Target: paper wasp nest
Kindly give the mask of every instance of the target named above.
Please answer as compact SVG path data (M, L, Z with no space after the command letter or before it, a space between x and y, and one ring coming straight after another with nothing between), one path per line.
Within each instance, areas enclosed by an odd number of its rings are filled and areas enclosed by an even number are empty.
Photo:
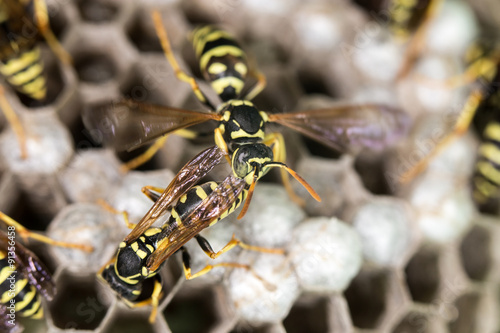
M423 156L436 131L447 132L446 115L466 99L467 87L451 91L431 88L411 75L396 83L395 76L405 52L400 45L389 45L379 37L383 29L370 21L370 16L348 1L271 1L221 0L212 1L108 0L71 1L49 0L51 26L74 60L73 68L60 64L46 46L42 47L49 79L49 103L42 107L27 106L8 88L6 97L24 120L29 137L39 143L29 147L30 158L26 161L14 160L16 142L2 116L3 127L0 144L2 158L0 208L31 229L46 231L50 236L88 243L96 248L92 255L39 246L33 248L54 272L59 294L46 308L44 321L20 320L28 332L162 332L479 332L498 332L500 236L499 215L479 215L467 193L478 142L473 133L459 140L416 181L403 187L397 180L401 173ZM128 209L135 223L150 205L139 189L147 184L165 188L179 167L211 142L196 143L172 136L158 154L140 170L124 175L119 170L120 162L113 152L98 147L81 122L81 111L92 104L125 96L138 100L178 107L201 109L188 85L178 81L161 51L149 14L154 7L161 11L176 56L181 65L198 74L186 37L195 23L219 23L239 38L251 59L268 78L268 86L253 102L262 109L277 112L323 107L339 100L357 102L381 102L401 107L419 124L396 148L381 152L366 152L356 157L342 156L290 131L284 131L289 162L322 196L324 202L314 203L298 185L295 190L308 202L303 210L291 202L279 181L278 173L271 172L258 186L248 215L240 222L234 214L203 233L217 250L234 234L249 244L287 249L286 255L268 255L233 249L216 261L240 261L251 265L269 281L267 286L246 271L218 269L196 280L185 281L178 256L171 258L162 270L164 295L155 325L147 323L150 307L129 310L107 287L96 282L95 272L113 256L118 244L128 232L120 218L94 204L99 197L107 200L118 209ZM461 73L461 53L477 30L473 14L463 2L449 1L435 21L461 22L459 31L448 31L443 23L430 26L431 41L416 66L420 73L438 79ZM195 244L189 244L195 271L210 261ZM482 20L492 23L495 10L478 10ZM215 170L210 177L219 181L229 170ZM118 154L125 162L135 155ZM201 88L210 94L209 86L200 81ZM483 0L491 6L498 3Z

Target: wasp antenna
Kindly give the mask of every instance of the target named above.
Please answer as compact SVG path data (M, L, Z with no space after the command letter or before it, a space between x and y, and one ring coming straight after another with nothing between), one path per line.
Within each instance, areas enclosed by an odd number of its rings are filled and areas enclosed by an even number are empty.
M237 218L237 219L241 219L246 213L249 207L250 202L252 198L253 194L257 181L257 175L256 177L257 172L254 172L254 177L250 187L248 191L247 197L245 201L244 205L240 213Z
M268 166L275 167L279 167L284 169L288 171L309 193L316 201L321 202L321 199L319 195L302 177L296 172L284 164L278 162L275 162L266 164Z

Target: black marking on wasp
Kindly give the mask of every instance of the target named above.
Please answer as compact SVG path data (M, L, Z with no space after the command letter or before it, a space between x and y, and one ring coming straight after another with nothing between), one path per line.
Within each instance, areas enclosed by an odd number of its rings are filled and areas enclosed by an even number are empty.
M474 82L474 86L459 115L452 131L443 138L426 157L419 161L416 165L401 176L401 181L407 182L413 179L425 169L430 161L449 144L466 132L471 124L476 114L485 114L488 122L482 134L482 140L478 153L478 158L473 179L473 198L480 206L498 195L500 184L500 61L500 49L497 44L490 39L484 38L472 44L467 51L466 59L468 66L463 74L446 80L443 85L448 88Z
M19 238L25 239L30 238L52 245L78 249L92 252L92 248L86 245L75 244L58 241L49 238L29 231L4 213L0 212L0 220L8 225L7 232L0 231L0 331L5 332L14 331L13 323L11 315L13 307L15 315L37 319L43 318L43 309L41 301L41 297L51 301L55 293L55 286L49 271L36 255L22 245Z

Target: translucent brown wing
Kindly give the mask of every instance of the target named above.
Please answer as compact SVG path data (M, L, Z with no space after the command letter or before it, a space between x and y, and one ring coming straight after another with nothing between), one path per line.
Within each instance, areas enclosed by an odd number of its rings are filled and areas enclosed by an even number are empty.
M18 0L4 0L0 3L2 14L7 16L7 18L0 27L0 59L5 60L17 57L21 53L32 48L38 40L38 29L33 20L33 13L27 11L27 8Z
M399 110L385 105L368 104L364 105L350 105L340 106L324 109L319 109L290 113L269 115L269 120L291 128L321 143L338 150L346 152L356 152L363 148L376 149L381 149L393 143L405 134L409 126L409 117Z
M49 272L45 266L37 257L34 253L27 249L16 240L15 243L15 254L14 258L17 272L29 280L29 283L35 287L46 299L51 300L55 293L55 285ZM8 252L9 244L9 238L4 232L0 232L0 250Z
M214 113L210 113L180 109L137 102L132 100L124 100L114 103L110 103L84 110L83 119L85 125L93 139L98 143L111 146L120 151L125 150L131 150L160 137L180 129L186 128L210 120L220 120L222 117Z
M224 181L219 184L215 190L208 195L192 213L185 218L182 225L169 235L160 234L159 239L161 239L157 248L149 258L146 265L151 271L156 271L164 261L177 251L182 246L217 219L227 210L231 208L235 208L239 204L238 197L245 188L246 182L242 179L231 176L227 176Z
M157 219L163 215L170 209L172 204L192 187L195 185L217 165L218 165L224 156L224 152L216 146L214 146L203 151L196 156L182 167L181 169L155 203L127 237L124 240L129 244L135 240L145 232Z

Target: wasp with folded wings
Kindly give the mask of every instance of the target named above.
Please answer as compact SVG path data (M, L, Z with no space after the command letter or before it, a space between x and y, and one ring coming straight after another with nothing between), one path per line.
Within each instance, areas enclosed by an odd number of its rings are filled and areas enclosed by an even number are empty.
M55 286L49 271L36 255L22 245L16 237L20 237L25 240L31 238L51 245L78 249L90 252L93 248L87 245L68 243L54 240L42 235L31 232L1 211L0 218L8 227L6 232L0 230L0 332L15 332L17 320L15 316L28 317L34 319L41 319L44 315L41 297L51 301L55 293Z
M218 121L218 126L214 132L217 154L213 154L209 160L203 161L210 169L225 157L231 166L235 177L243 179L250 188L241 216L248 206L256 181L274 167L280 167L283 182L290 196L297 202L303 201L295 195L288 180L288 172L306 187L316 200L320 198L303 179L285 165L286 155L284 139L280 133L265 133L266 123L277 123L294 129L328 146L342 151L357 150L364 148L377 149L392 143L404 133L408 124L408 117L398 110L384 105L371 104L359 105L347 105L330 108L283 114L272 114L258 109L250 100L265 87L265 78L259 73L249 70L246 56L233 37L226 32L211 26L205 26L193 31L193 45L199 61L201 71L223 102L216 109L199 88L194 78L182 71L173 55L159 12L154 12L153 17L158 34L167 58L179 79L190 84L199 100L212 111L201 112L141 103L131 100L125 100L88 111L84 115L85 126L96 135L96 139L113 146L118 150L130 150L165 135L172 133L187 133L185 128L211 120ZM257 83L245 90L245 85L249 77L257 78ZM203 177L208 171L199 166L196 179Z

